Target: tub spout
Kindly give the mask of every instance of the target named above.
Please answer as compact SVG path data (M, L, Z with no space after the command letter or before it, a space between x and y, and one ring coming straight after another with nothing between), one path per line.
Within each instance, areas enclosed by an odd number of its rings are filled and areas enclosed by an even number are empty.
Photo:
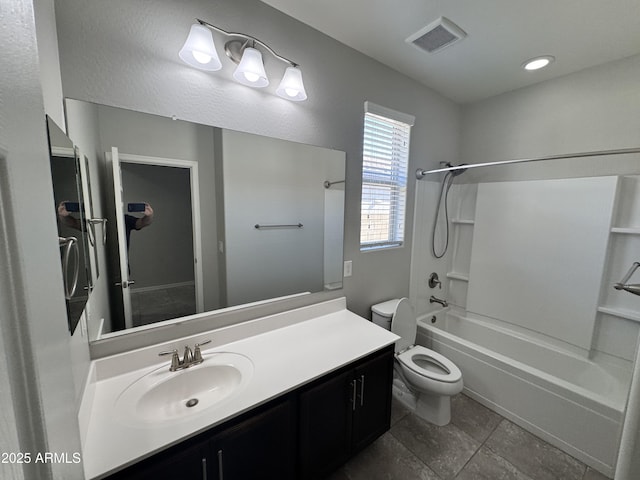
M448 306L448 302L446 300L442 299L440 299L432 295L429 300L430 303L437 303L441 305L443 306L441 307L446 307Z

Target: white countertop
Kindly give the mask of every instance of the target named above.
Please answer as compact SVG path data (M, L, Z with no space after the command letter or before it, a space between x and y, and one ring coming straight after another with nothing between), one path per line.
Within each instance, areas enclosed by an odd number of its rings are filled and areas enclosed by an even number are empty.
M203 334L94 361L81 408L80 422L83 427L83 464L87 479L101 478L194 435L210 428L384 347L394 343L398 339L396 335L347 310L345 299L341 298ZM246 356L253 362L254 371L250 381L230 402L224 402L177 422L145 426L123 421L115 410L115 403L121 392L134 381L163 365L168 369L169 363L166 357L159 361L158 352L184 345L192 345L207 338L214 340L212 347L203 351L203 355L219 352L232 352ZM216 337L235 340L226 343L215 342Z

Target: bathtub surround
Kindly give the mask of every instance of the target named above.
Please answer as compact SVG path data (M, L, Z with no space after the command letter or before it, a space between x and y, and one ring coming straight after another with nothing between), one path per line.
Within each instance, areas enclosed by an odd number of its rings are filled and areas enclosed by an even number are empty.
M625 273L637 254L638 239L632 226L640 224L637 189L639 166L636 156L628 159L604 160L590 170L610 175L584 178L535 178L553 173L563 176L562 167L557 172L541 164L523 174L514 167L506 173L491 167L493 176L485 172L479 183L453 185L451 203L455 243L443 267L448 280L443 294L455 308L442 316L429 309L426 298L434 290L415 287L416 302L422 310L419 343L443 354L461 367L465 381L465 392L525 428L604 473L613 476L638 335L638 312L633 295L623 295L612 288L615 277ZM436 195L437 183L418 185L418 203ZM423 267L422 278L436 267L424 255L418 258L416 269ZM416 224L415 235L429 235L430 227ZM424 236L413 244L429 242L430 236Z
M591 347L606 256L616 190L617 176L587 178L487 183L481 183L478 187L474 220L472 253L469 268L469 287L466 305L468 310L487 317L509 322L587 350Z

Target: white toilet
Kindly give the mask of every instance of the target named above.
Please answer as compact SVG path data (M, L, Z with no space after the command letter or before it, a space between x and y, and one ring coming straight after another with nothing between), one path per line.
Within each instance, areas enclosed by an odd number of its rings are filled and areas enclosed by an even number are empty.
M372 319L374 323L392 331L401 337L395 344L396 357L393 392L395 397L422 418L436 425L443 426L449 423L451 418L450 397L462 391L463 387L462 373L456 365L441 354L420 345L414 345L417 331L417 324L415 314L407 298L391 300L372 306Z

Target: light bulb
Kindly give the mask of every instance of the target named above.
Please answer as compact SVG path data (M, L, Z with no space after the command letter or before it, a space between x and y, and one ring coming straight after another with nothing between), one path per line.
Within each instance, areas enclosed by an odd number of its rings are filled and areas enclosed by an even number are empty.
M284 90L286 94L290 97L295 97L299 94L299 90L291 88L285 88Z
M211 56L201 52L195 51L193 51L192 54L195 60L201 64L206 64L210 62L212 57Z
M260 78L260 75L256 73L248 72L244 72L243 74L247 81L253 83L257 82Z

